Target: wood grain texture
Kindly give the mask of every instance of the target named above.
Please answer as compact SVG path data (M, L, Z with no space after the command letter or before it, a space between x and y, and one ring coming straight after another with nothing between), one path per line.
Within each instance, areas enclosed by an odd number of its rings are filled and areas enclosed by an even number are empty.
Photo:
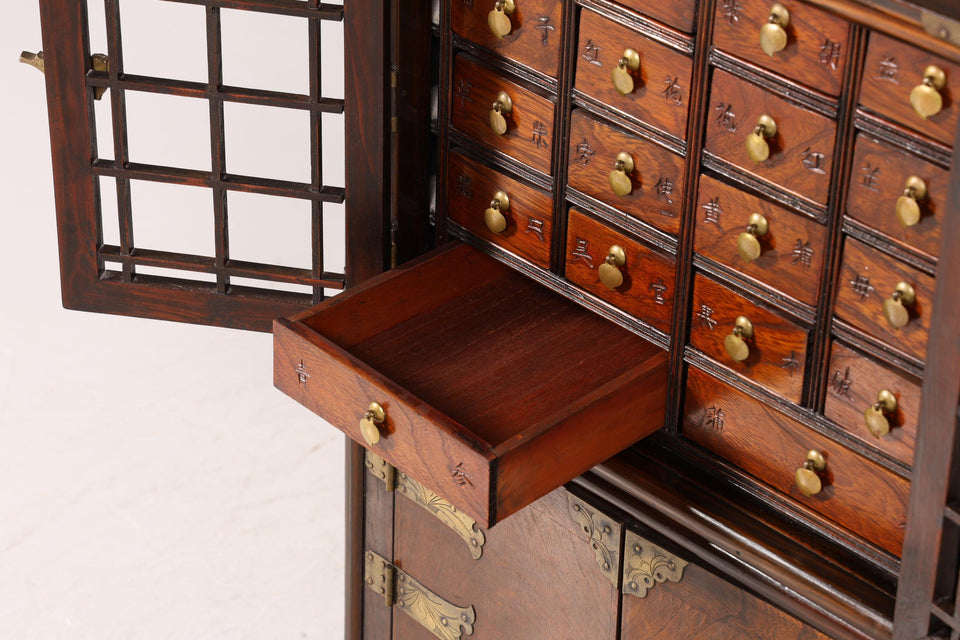
M948 171L906 152L861 133L857 137L851 177L848 188L847 215L870 226L897 244L913 248L929 259L936 259L941 244L941 223L947 206ZM895 210L897 199L904 194L906 182L910 176L918 176L926 183L928 192L926 198L917 200L921 211L921 219L915 226L905 227L898 221Z
M877 32L872 32L869 40L859 101L863 107L922 134L942 144L952 145L957 129L960 94L960 64L951 62L934 54ZM940 92L943 99L943 108L939 114L923 119L914 110L909 101L909 95L913 88L922 83L924 69L930 64L940 66L946 74L946 85Z
M686 191L684 183L684 159L652 142L627 133L600 122L581 110L574 110L571 121L568 179L570 186L662 231L676 235L680 227L680 216ZM609 175L614 168L616 157L621 152L629 153L635 164L635 169L629 176L633 184L633 191L625 196L614 195L609 183Z
M695 278L691 324L690 344L733 371L794 402L799 402L802 392L808 342L807 331L781 316L776 310L749 300L700 273ZM745 315L752 322L754 335L746 341L750 350L749 358L738 363L727 354L724 345L725 338L733 332L736 317Z
M565 275L567 279L600 298L629 313L644 322L664 332L669 331L673 312L675 288L675 258L661 255L652 249L597 221L572 208L568 214L568 223L565 262ZM622 247L626 255L626 263L620 269L624 277L623 285L612 291L600 281L597 270L613 244Z
M682 139L686 139L686 131L692 69L692 59L591 11L585 9L581 14L575 88L620 112ZM632 74L636 86L633 92L623 95L613 85L611 75L624 51L629 48L638 51L640 58L640 69Z
M508 177L502 171L494 170L453 152L450 156L449 184L447 192L450 200L447 213L450 218L485 240L503 247L546 269L550 266L550 248L553 231L553 201L551 195ZM484 212L490 205L494 195L498 191L504 191L509 197L509 210L502 212L508 224L501 233L493 233L484 223Z
M868 445L909 465L913 462L915 442L921 397L919 384L903 374L849 348L835 341L831 348L828 385L824 409L825 416ZM891 432L880 438L872 436L865 423L864 412L877 401L877 394L882 389L890 390L897 399L897 410L888 416L891 424Z
M929 322L935 285L933 278L870 248L857 240L848 237L845 241L839 288L835 308L835 315L861 329L890 347L922 361L926 356ZM901 281L908 283L916 290L916 301L908 307L910 322L901 329L894 328L886 320L883 313L883 302L891 297L897 285Z
M827 230L823 225L781 206L762 199L714 178L704 175L700 179L695 236L695 250L700 254L739 271L747 278L765 285L808 305L814 306L818 303L824 262L827 252L826 240ZM739 235L745 232L750 217L754 212L763 215L769 226L767 234L758 238L762 251L760 257L750 263L739 255L737 244Z
M692 0L679 0L668 2L651 2L647 0L620 0L620 4L688 33L693 32L696 21L696 2Z
M709 106L712 111L707 120L706 149L755 176L820 205L827 205L835 142L836 123L825 117L802 108L721 70L714 70ZM758 164L749 159L745 144L748 135L752 134L759 118L765 114L771 116L777 124L777 134L769 140L771 151L768 160Z
M767 23L773 3L769 0L739 0L735 3L716 2L714 29L714 46L745 60L832 96L841 94L844 73L850 54L849 38L850 24L838 16L797 0L786 0L780 3L788 9L790 18L786 31L788 38L786 47L772 56L767 55L760 47L760 29Z
M453 127L529 166L548 174L552 172L552 149L556 139L554 124L555 105L545 98L524 88L512 81L459 55L454 63L451 105ZM500 91L506 92L512 100L512 110L506 117L508 129L503 135L498 135L491 129L489 115L497 96Z
M906 522L906 504L909 493L909 482L816 433L765 405L715 380L707 374L691 368L688 380L684 422L684 435L717 454L810 509L822 514L896 555L901 553ZM794 475L810 449L819 450L827 460L823 490L812 497L805 497L795 486ZM718 423L716 416L718 411L724 415Z

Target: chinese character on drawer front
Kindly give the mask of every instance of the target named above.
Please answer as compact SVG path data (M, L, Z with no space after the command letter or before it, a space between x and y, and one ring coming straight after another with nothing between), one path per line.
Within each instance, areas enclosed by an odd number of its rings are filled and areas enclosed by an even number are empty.
M728 132L732 133L736 132L736 114L733 112L731 104L723 103L715 105L714 109L717 113L716 118L716 122Z
M469 80L459 79L456 85L455 93L460 102L460 107L461 109L465 107L465 101L473 102L472 98L469 97L473 86Z
M874 168L869 163L860 169L861 176L860 185L871 191L878 192L877 183L877 177L880 171L879 167Z
M532 126L532 141L536 143L537 148L546 147L548 146L547 141L543 138L548 132L546 125L541 121L535 120Z
M887 56L880 60L876 78L899 84L897 77L899 69L899 67L894 57Z
M723 211L719 203L719 197L715 197L702 205L704 212L704 223L716 224L722 234L723 230L720 221Z
M714 310L706 304L700 304L700 307L695 317L699 325L707 328L713 331L717 323L712 317Z
M854 291L859 295L861 300L864 300L872 294L875 289L870 283L869 277L858 275L855 280L849 281Z
M549 35L551 31L555 31L555 27L550 24L551 20L550 16L543 16L538 19L536 29L541 31L541 42L542 46L549 46Z
M731 26L735 26L740 20L742 12L742 8L739 0L721 0L721 9L724 20Z
M717 432L722 433L724 429L725 419L725 415L720 407L712 406L706 409L701 422L701 426Z
M665 177L660 177L655 185L654 185L653 190L659 200L665 201L668 204L673 204L671 197L674 187L673 181Z
M800 368L800 363L796 355L795 351L791 351L789 355L782 358L782 362L781 367L788 370L792 378L794 372Z
M683 91L678 82L678 79L668 75L664 82L665 87L661 92L667 102L672 102L677 105L682 105L683 101Z
M654 293L654 303L661 306L665 305L665 295L667 287L662 277L655 282L651 283L647 289Z
M589 38L584 46L584 50L581 57L591 64L598 66L602 66L602 63L600 62L601 48L593 43Z
M451 476L456 484L461 487L472 486L471 477L466 471L463 466L463 462L459 462L456 466L449 469Z
M577 237L576 244L572 254L571 264L581 260L593 268L593 261L592 257L588 252L588 240Z
M530 218L524 233L530 234L531 233L536 235L539 239L541 243L544 242L544 237L543 233L544 221L532 218Z
M845 397L852 400L850 393L850 389L853 381L849 376L850 370L848 366L841 379L839 370L835 371L830 381L830 386L833 392L839 396Z
M791 253L793 257L792 258L791 264L795 264L799 263L808 268L811 266L812 258L814 253L814 249L810 247L809 241L805 243L798 237Z
M309 375L305 366L302 359L301 359L295 370L298 380L298 385L302 386L306 384L311 376Z
M462 173L458 175L456 183L456 193L468 199L472 199L472 178L466 174Z
M582 166L587 166L595 153L593 149L585 138L584 141L578 144L576 148L577 158L577 162Z
M838 66L841 48L840 43L831 41L828 37L820 46L818 54L818 59L821 65L836 70Z
M801 152L801 163L804 168L812 172L819 174L826 174L822 167L825 158L824 154L818 152L814 152L808 147Z

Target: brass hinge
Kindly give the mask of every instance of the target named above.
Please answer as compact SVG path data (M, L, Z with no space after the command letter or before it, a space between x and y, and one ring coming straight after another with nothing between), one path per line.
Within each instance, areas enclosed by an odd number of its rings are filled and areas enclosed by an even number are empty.
M41 73L45 73L45 66L44 51L35 52L23 51L20 56L19 61L38 69ZM105 54L96 53L92 55L90 59L91 68L95 71L105 73L109 73L109 57ZM94 96L96 100L100 100L106 91L107 87L94 87Z
M465 635L472 635L476 616L474 606L459 607L446 601L377 553L368 550L365 555L365 581L370 588L384 597L385 605L389 607L396 606L442 640L456 640Z
M620 551L622 527L619 523L589 505L572 494L568 493L568 509L570 516L588 538L596 556L598 565L603 575L607 577L615 587L619 587L620 567Z
M485 536L474 520L460 510L455 506L404 473L398 470L374 453L367 451L365 463L369 473L385 483L387 491L397 491L425 509L458 535L467 545L474 559L479 559L482 554Z
M648 591L659 583L670 581L676 583L681 581L687 562L669 553L633 532L628 530L625 540L625 554L623 572L623 593L641 598L645 597Z

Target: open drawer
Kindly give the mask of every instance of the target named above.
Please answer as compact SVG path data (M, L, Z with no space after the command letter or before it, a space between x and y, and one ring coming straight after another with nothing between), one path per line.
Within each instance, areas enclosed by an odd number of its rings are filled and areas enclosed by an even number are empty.
M663 426L668 362L665 351L564 298L470 246L451 243L414 262L377 277L292 318L275 321L275 386L487 527L518 510ZM383 414L369 409L374 402L382 406Z

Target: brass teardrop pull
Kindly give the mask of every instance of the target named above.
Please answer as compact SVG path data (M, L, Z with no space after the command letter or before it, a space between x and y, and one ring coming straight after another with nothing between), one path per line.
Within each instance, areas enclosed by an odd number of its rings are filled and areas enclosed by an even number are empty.
M772 56L786 47L788 39L786 28L790 22L790 13L782 4L776 3L771 7L767 23L761 27L760 34L760 44L761 48L767 55Z
M497 191L494 195L489 207L484 211L484 223L489 230L494 233L500 233L505 230L507 223L506 217L502 213L509 210L510 204L508 195L502 191Z
M371 445L375 445L381 440L381 434L378 425L383 423L387 417L384 409L380 403L376 402L371 402L359 423L361 434L367 443Z
M820 451L812 450L807 453L806 459L800 468L798 468L795 474L795 482L798 489L806 496L812 496L818 494L822 489L822 481L819 474L826 470L826 460Z
M611 71L611 77L613 85L618 92L622 95L626 95L634 92L635 84L633 74L640 69L640 57L638 52L630 48L626 48L618 61L618 65Z
M746 149L751 160L758 164L768 159L770 154L770 146L768 140L774 137L777 132L777 125L775 121L771 116L765 114L760 116L756 125L752 133L747 136L746 143Z
M624 250L618 245L611 246L605 259L598 269L599 278L604 285L612 290L619 288L623 283L623 274L619 267L624 266L626 258Z
M924 69L922 82L913 88L909 96L910 104L921 118L925 119L939 113L943 106L943 99L940 91L944 88L946 80L945 71L936 65L929 65Z
M725 350L732 359L737 362L741 362L747 359L750 354L750 348L746 341L752 338L754 333L752 324L746 316L741 315L736 318L734 328L731 334L727 335L724 341Z
M895 210L897 218L901 225L906 228L916 225L919 221L921 217L921 209L918 201L925 199L927 194L927 188L925 182L918 176L912 175L907 180L903 194L896 200Z
M914 288L908 283L901 281L896 286L895 290L890 298L886 299L883 304L883 312L886 319L891 326L898 329L906 326L909 322L909 311L906 307L910 306L915 302L916 296Z
M506 92L500 91L492 105L489 115L489 119L490 127L496 135L503 135L508 130L508 124L505 115L511 113L512 109L512 100Z
M762 252L762 248L758 238L764 236L768 233L769 227L766 218L758 213L754 213L750 217L745 231L738 236L737 243L738 252L741 258L747 262L751 262L759 258Z
M629 195L634 187L630 176L635 168L634 160L630 154L625 152L619 152L615 161L614 168L610 173L608 179L611 188L614 194L621 197Z
M488 14L488 25L492 33L500 39L510 34L512 30L512 25L509 17L515 10L515 5L514 0L496 0L494 7Z
M893 414L897 409L897 401L895 396L888 390L884 389L878 392L877 400L874 404L867 408L864 414L866 425L871 434L878 438L888 434L890 430L890 421L887 414Z

